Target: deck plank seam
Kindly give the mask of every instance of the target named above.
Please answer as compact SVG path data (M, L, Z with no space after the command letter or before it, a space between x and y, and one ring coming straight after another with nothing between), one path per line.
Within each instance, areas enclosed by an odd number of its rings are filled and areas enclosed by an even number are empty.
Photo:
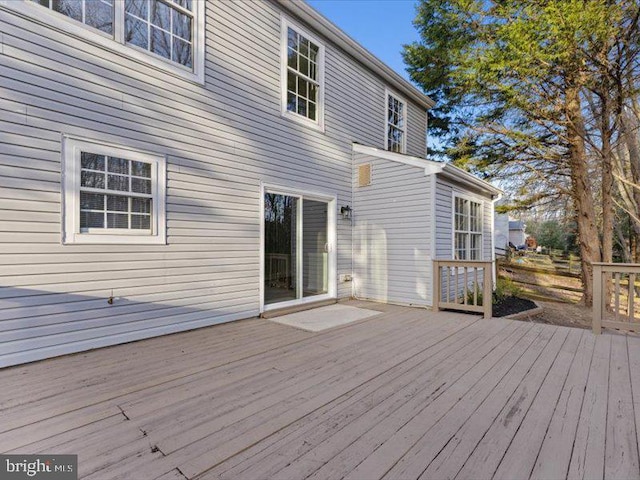
M547 378L551 370L556 363L557 360L560 353L564 347L570 335L570 330L566 332L564 340L556 352L553 360L544 373L543 379L539 384L535 392L532 396L526 411L522 416L520 421L509 442L494 470L490 478L494 478L506 454L514 440L532 406ZM575 351L571 361L575 358Z
M444 418L448 416L465 396L469 392L475 388L485 377L491 373L492 369L508 355L533 328L533 324L531 324L529 329L527 330L498 358L494 362L484 374L476 380L458 400L450 406L449 410L445 412L434 422L432 426L427 429L420 438L419 438L408 448L406 453L398 458L384 473L382 479L391 472L399 462L401 462L406 455L408 453L441 422ZM455 432L444 444L442 448L439 450L422 470L418 476L419 477L423 475L433 461L438 455L449 443L455 435ZM510 370L511 366L503 376L496 380L496 384L499 384L502 379ZM529 346L533 343L539 334L532 338ZM491 394L490 390L479 404ZM472 370L477 365L473 365L465 374ZM477 362L479 364L486 356ZM515 358L514 364L518 361ZM508 338L503 340L508 340ZM529 348L527 347L525 351Z
M583 339L586 335L584 331L581 333L578 345L575 351L563 382L558 394L553 411L550 416L544 434L542 438L543 439L539 446L536 456L528 475L528 478L531 478L544 444L544 440L548 433L555 412L558 407L563 392L568 380L573 367L575 361L578 356Z
M345 408L349 408L351 405L342 406L342 404L349 402L352 398L347 394L334 400L339 402L334 406L330 407L328 411L338 408L334 415L339 415ZM436 350L431 355L412 366L402 373L402 376L408 375L412 372L421 367L423 364L441 353L443 349ZM266 451L272 448L274 444L269 444L251 456L243 460L232 468L235 468L243 463L248 462L261 455ZM300 429L287 435L287 436L283 438L291 437L286 440L283 439L283 441L290 444L306 434L306 430L300 431ZM460 340L454 341L454 345L458 343L462 340L467 342L466 345L474 341L473 335L469 335L468 338L464 337ZM247 468L251 468L252 464L249 463L245 468L240 469L238 473L244 472ZM355 421L367 412L362 412L357 417L353 417L351 421ZM381 400L382 402L395 393L392 391L388 396ZM406 388L411 381L408 383L403 384L401 388ZM462 330L460 329L454 332L457 336ZM430 346L427 350L429 350L437 346L436 344ZM442 340L440 343L452 338L450 335L448 338ZM402 363L405 364L411 361L409 360ZM360 393L358 392L353 395L360 395ZM322 422L326 422L328 420L322 420ZM278 448L280 449L284 448L284 446ZM302 418L297 421L300 422ZM450 347L444 347L445 349ZM426 350L423 350L423 354ZM318 420L314 420L316 423ZM397 368L397 366L392 368Z
M493 348L474 364L469 366L469 368L458 376L454 381L449 383L446 389L438 391L438 395L432 399L434 401L446 392L450 387L454 385L479 363L494 351ZM440 421L442 417L446 416L457 403L456 402L440 417L434 423L426 432L411 445L408 448L405 454L409 451ZM509 349L492 364L492 366L502 359L518 342L522 338L534 327L531 324L528 329L523 332ZM398 428L396 433L407 425L417 416L421 414L432 403L430 402ZM388 474L402 459L405 455L401 455L381 476L381 478ZM502 328L492 336L491 335L483 345L493 340L504 328ZM366 458L352 468L352 470L346 475L349 475L359 467L366 459ZM516 336L518 329L508 335L503 341L507 341L512 336ZM484 376L484 375L471 385L467 391L473 388ZM377 448L370 454L373 455L382 445ZM512 324L507 324L506 327Z
M432 402L437 400L442 395L452 386L456 384L458 380L467 374L475 365L475 364L469 366L466 370L459 372L459 376L455 380L448 382L446 388L437 391L437 395L433 397L429 403L419 410L408 420L403 424L399 426L396 432L403 428L416 416L421 414ZM518 328L522 326L509 322L496 331L482 332L483 335L487 335L486 340L476 347L477 349L495 340L499 333L510 327L515 330L509 333L503 341L518 333ZM376 427L373 425L350 443L345 449L359 441L365 435ZM352 467L348 474L351 474L367 459L365 458ZM370 452L369 456L373 455L384 444L380 444L373 452ZM467 346L472 344L484 337L478 337L471 341ZM427 384L421 391L434 386ZM494 349L489 350L482 358L491 353ZM324 463L330 463L333 458ZM526 329L522 335L526 335ZM448 359L454 355L448 355ZM459 351L453 354L459 354Z
M628 368L628 378L632 396L631 397L631 402L633 417L635 433L636 433L636 438L638 438L638 427L636 413L636 408L634 398L634 391L631 370L632 366L631 361L629 350L629 340L628 336L625 336L625 340L626 352ZM636 442L636 450L640 460L640 447L639 442Z
M394 368L408 360L418 355L430 347L426 347L408 358L394 364L382 372L370 378L368 378L346 392L344 392L341 396L347 395L373 380L383 375ZM281 431L289 426L323 408L330 404L334 400L331 400L308 412L304 415L294 421L288 423L266 437L259 440L259 442ZM478 317L477 319L439 340L437 343L439 343L461 331L471 327L481 320ZM230 458L246 450L246 448L241 451L237 452L233 455L221 460L198 474L201 475L209 471Z
M495 382L496 386L485 395L478 403L476 407L461 426L457 429L443 445L441 449L436 453L421 472L419 478L421 478L435 460L446 448L464 426L464 425L468 419L472 418L475 413L491 395L497 386L501 384L504 379L509 375L520 359L529 349L542 334L542 329L531 340L526 348L522 351L521 355L514 360L508 370ZM506 352L500 360L509 353L512 349L516 347L517 343L512 346L510 350ZM541 351L545 349L542 347Z
M528 368L526 372L513 391L508 397L503 407L499 411L494 419L490 423L481 437L477 442L474 448L470 452L467 458L457 471L453 478L457 480L460 473L464 468L471 457L477 448L482 442L489 431L495 422L500 416L507 406L509 402L517 392L518 389L527 378L531 371L537 363L542 354L549 345L559 330L556 330L549 338L532 363Z

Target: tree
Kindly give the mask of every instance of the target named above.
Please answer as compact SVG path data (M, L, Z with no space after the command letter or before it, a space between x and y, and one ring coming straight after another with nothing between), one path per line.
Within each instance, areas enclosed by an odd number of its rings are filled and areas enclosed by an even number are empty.
M565 196L571 200L578 232L585 304L592 304L592 263L603 259L600 225L605 224L604 246L610 251L612 234L612 171L611 121L617 103L611 101L616 68L610 62L622 48L622 32L636 32L638 6L635 2L594 0L421 0L415 24L421 36L421 41L405 47L404 55L411 78L438 102L430 128L448 148L445 153L457 164L487 177L507 178L523 199L522 206L553 202ZM595 142L585 95L589 91L600 99L592 107L606 110L599 126L602 136ZM637 40L635 36L623 39L628 46ZM600 202L596 202L596 189L600 194Z
M558 220L547 220L542 222L530 221L526 222L527 228L527 232L536 239L537 244L552 249L557 250L568 251L570 246L569 241L571 230L570 226L559 222Z

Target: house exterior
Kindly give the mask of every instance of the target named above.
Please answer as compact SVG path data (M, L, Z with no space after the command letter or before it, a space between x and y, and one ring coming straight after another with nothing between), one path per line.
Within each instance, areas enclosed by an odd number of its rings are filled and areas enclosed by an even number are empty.
M496 255L505 255L507 251L509 242L509 218L507 213L494 214L494 238Z
M525 232L526 228L526 224L520 220L509 220L509 242L517 247L525 244L527 236Z
M0 0L0 141L0 367L256 316L264 310L350 296L421 305L430 305L430 261L436 257L492 258L492 202L498 191L461 171L425 160L427 111L434 103L302 1L280 0L250 2L189 0L100 1ZM376 221L385 225L389 241L386 294L377 279L383 250L366 249ZM394 176L403 175L415 183L415 197L396 195ZM359 187L353 178L370 164L371 184ZM401 211L415 228L411 233L393 225ZM395 203L396 210L375 203L384 197ZM367 195L387 183L388 189ZM412 273L397 276L406 266Z
M354 211L353 246L354 295L358 298L417 306L432 306L433 283L432 260L437 259L478 260L490 260L494 259L493 220L494 202L500 198L501 191L452 165L380 150L371 147L356 145L354 149ZM361 182L359 171L364 165L369 172L369 182Z

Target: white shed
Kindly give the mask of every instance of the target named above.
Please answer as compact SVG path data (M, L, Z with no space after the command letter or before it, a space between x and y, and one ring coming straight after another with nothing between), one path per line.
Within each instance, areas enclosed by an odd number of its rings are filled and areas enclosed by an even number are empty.
M497 254L505 255L510 239L509 238L509 218L507 213L503 213L494 215L494 233L495 249Z
M501 191L491 185L452 165L354 144L353 249L353 290L356 298L408 305L432 306L432 260L437 259L494 260L493 219L494 202L500 198Z
M527 237L526 233L526 225L523 221L519 220L509 220L509 242L516 246L524 245Z

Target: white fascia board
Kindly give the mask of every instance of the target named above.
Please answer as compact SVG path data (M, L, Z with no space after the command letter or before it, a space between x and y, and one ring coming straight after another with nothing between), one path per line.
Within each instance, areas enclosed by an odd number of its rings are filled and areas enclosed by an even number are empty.
M484 192L490 194L492 198L501 197L503 193L503 191L485 181L478 178L472 174L453 165L445 162L441 173L446 177L457 182L471 186Z
M279 6L305 22L327 39L342 49L365 66L381 77L394 88L413 100L427 110L435 106L435 102L430 98L422 93L418 89L348 35L333 23L302 0L275 0Z
M418 157L402 154L354 143L353 146L353 152L372 156L424 169L425 175L429 175L441 172L445 164L431 161Z

